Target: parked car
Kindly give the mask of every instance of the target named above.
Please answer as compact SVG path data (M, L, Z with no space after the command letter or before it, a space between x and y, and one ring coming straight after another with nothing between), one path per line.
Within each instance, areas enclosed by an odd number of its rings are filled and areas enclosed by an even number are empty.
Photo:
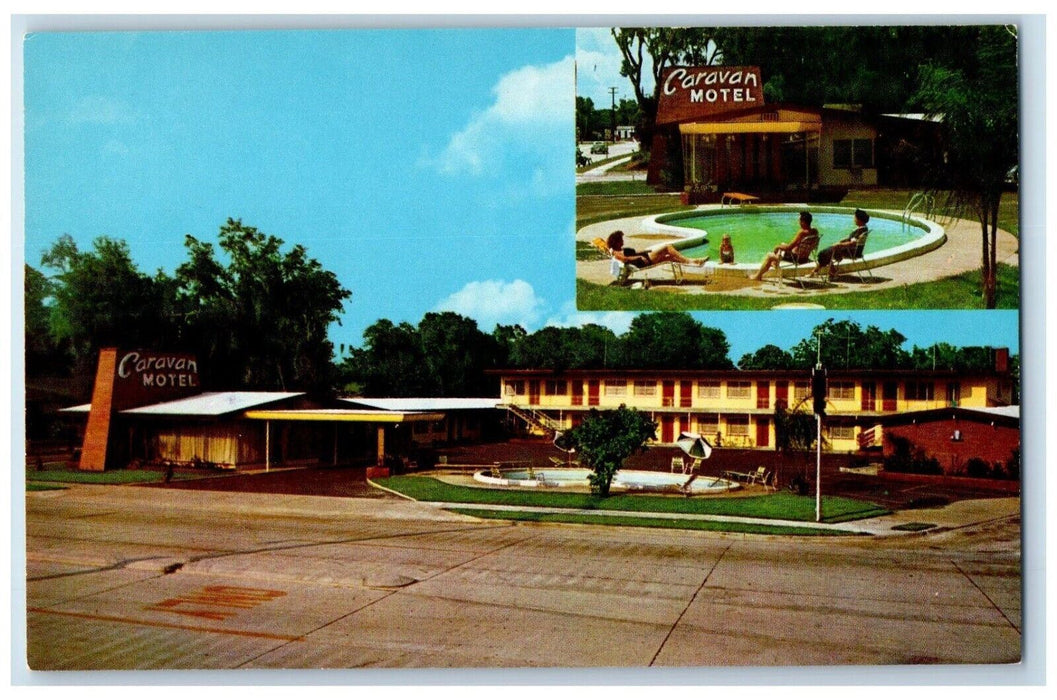
M609 151L608 144L602 143L595 143L590 150L591 154L597 154L608 155Z

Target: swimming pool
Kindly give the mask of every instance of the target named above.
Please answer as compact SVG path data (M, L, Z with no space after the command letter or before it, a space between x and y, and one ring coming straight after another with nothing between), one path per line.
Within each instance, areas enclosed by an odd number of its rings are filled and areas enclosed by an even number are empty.
M700 476L692 479L688 474L635 470L618 470L610 486L615 490L654 492L674 492L696 494L711 494L727 492L740 488L739 484L718 477ZM588 488L590 470L583 468L542 468L538 469L516 468L499 469L499 477L489 470L479 470L474 475L475 481L494 486L522 487Z
M719 247L724 234L730 233L735 253L735 265L717 265L717 272L734 269L740 274L757 269L764 257L778 244L792 240L799 228L798 217L804 205L789 206L770 206L720 207L656 215L645 219L644 228L647 232L666 234L679 239L673 245L689 258L698 258L708 255L713 261L719 261ZM866 259L870 264L877 265L905 260L937 248L945 242L946 236L942 227L937 223L916 217L905 220L896 213L869 211L871 218L869 222L870 236L866 245ZM812 226L820 231L820 250L846 237L855 227L852 208L830 207L809 207L813 217Z

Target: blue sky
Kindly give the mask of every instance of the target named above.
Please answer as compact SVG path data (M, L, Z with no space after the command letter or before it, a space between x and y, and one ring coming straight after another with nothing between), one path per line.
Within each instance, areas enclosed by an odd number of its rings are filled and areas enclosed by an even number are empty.
M584 39L571 29L269 31L34 34L25 41L25 261L39 267L41 254L65 232L86 249L99 234L126 240L141 270L173 269L185 259L184 234L211 241L228 216L306 248L353 293L331 335L335 345L360 345L363 329L380 318L416 323L430 310L453 310L474 318L486 332L498 323L519 323L529 329L594 321L625 331L633 315L577 313L574 299L573 56L579 56L578 82L585 83ZM769 342L788 348L829 317L899 330L909 338L907 347L940 341L1017 347L1017 313L919 312L842 314L789 312L701 313L697 318L728 333L733 360ZM604 30L590 35L603 46Z

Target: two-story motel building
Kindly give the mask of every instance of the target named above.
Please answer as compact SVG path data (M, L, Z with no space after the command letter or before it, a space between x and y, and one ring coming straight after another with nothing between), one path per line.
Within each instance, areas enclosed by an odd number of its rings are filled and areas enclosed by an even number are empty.
M811 413L810 370L563 370L514 369L501 371L500 404L555 429L576 427L591 409L613 409L623 405L649 413L658 424L657 443L673 443L682 431L699 433L720 446L775 449L774 413L777 406ZM896 414L948 407L979 408L1009 405L1012 401L1012 382L1008 369L1008 351L997 351L995 371L980 373L909 370L829 370L828 377L827 417L823 431L832 451L851 451L870 446L879 447L884 436L880 418ZM867 435L870 444L860 443Z

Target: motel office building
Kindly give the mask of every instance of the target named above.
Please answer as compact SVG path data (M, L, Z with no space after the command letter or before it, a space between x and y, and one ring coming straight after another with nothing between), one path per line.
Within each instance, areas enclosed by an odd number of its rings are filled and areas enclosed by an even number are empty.
M508 370L501 373L501 403L541 428L566 429L577 426L592 409L605 410L625 406L646 412L658 424L657 443L673 444L682 431L699 433L720 447L775 449L774 411L779 404L789 410L812 412L810 370ZM827 417L822 428L830 451L850 452L883 445L885 417L917 411L948 407L983 408L1009 405L1013 399L1007 351L997 352L1000 369L988 373L972 374L944 371L901 371L831 370L828 374Z
M669 68L662 81L647 181L655 185L664 181L663 171L679 170L676 160L681 157L683 182L695 195L692 203L719 201L724 190L757 194L765 201L823 201L837 199L849 188L919 185L922 160L929 162L942 158L939 124L920 115L865 115L852 106L813 107L786 103L765 104L759 67L706 66Z

